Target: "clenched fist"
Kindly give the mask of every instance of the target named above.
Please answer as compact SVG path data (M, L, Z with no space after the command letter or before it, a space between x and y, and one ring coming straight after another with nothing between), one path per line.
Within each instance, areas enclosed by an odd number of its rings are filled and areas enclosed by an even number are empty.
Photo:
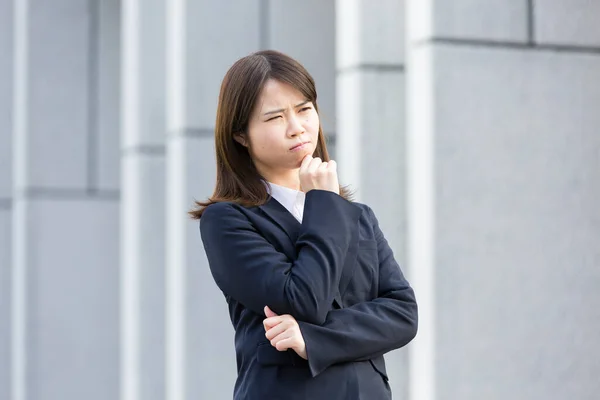
M337 165L335 161L324 162L319 158L314 158L310 155L307 155L303 160L300 167L299 174L301 190L305 193L312 189L327 190L339 194L339 185L337 171Z
M264 309L266 317L263 322L266 338L270 341L271 345L279 351L286 351L290 349L294 350L301 358L307 360L306 346L298 324L295 318L288 314L279 316L275 313L266 305Z

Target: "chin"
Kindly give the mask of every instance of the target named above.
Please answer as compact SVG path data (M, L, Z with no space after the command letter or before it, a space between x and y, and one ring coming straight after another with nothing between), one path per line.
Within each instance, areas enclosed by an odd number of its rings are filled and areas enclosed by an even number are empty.
M310 152L302 152L294 155L293 159L291 160L290 165L293 168L299 168L302 162L306 155L310 154Z
M294 152L290 155L292 160L290 164L294 166L294 168L299 168L303 159L308 155L309 155L313 156L315 152L316 149L317 148L311 145L308 149L303 149L302 151Z
M308 149L298 154L300 161L304 159L307 155L310 155L314 157L314 154L316 150L316 148L311 148L313 149Z

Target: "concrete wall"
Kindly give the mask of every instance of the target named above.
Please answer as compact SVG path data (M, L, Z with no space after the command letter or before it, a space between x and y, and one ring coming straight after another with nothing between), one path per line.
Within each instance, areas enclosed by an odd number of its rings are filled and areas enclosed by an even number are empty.
M314 76L318 89L324 129L331 138L335 138L335 11L333 2L312 1L300 3L259 0L239 2L187 1L182 0L170 4L167 19L167 80L166 195L167 290L166 295L167 319L167 396L170 400L202 398L228 398L232 395L236 372L232 329L224 297L213 282L200 239L198 225L185 216L195 199L205 199L212 194L216 174L214 156L214 125L218 93L222 79L228 69L237 59L260 49L273 48L287 53L303 62ZM207 334L207 326L215 333Z
M109 27L102 18L104 3L62 0L57 2L15 2L12 26L14 96L10 108L12 123L12 195L12 335L12 399L105 399L118 397L119 370L118 365L119 332L118 281L119 206L116 114L106 110L114 106L117 99L109 96L119 87L113 73L119 59L102 57L106 46L117 46L119 42L106 43L105 30Z
M223 296L212 282L196 223L185 216L193 201L211 195L215 178L213 134L219 84L233 61L263 47L281 50L300 60L316 79L323 125L343 180L356 191L356 199L372 206L398 259L416 290L420 308L420 332L414 343L386 356L395 399L596 399L600 355L595 345L600 319L598 308L600 199L600 50L599 7L594 2L434 0L354 0L293 2L285 0L174 1L156 0L21 2L0 1L0 360L0 398L15 400L67 399L230 399L236 377L232 330Z
M355 200L369 205L373 210L397 260L410 279L410 272L406 262L406 180L405 155L406 131L405 109L406 85L404 44L405 40L405 2L400 0L378 1L376 8L373 2L364 0L354 1L338 0L336 4L337 102L338 135L336 141L340 178L344 184L348 183L354 192ZM408 396L408 353L405 348L387 354L385 358L392 391L397 398L402 399Z
M600 49L597 29L582 15L598 15L599 9L590 2L565 5L560 2L475 2L409 1L409 172L410 263L421 306L421 334L412 348L411 390L415 399L596 399L600 366L594 344L600 322L599 297L591 282L599 282L600 191L596 183L600 178Z
M12 19L13 6L11 1L3 0L0 3L0 64L0 359L6 361L0 363L0 398L9 398L10 392L10 347L11 329L10 318L11 296L11 265L12 241L11 237L12 195L12 137L11 133L12 119L12 63L14 59L12 33Z

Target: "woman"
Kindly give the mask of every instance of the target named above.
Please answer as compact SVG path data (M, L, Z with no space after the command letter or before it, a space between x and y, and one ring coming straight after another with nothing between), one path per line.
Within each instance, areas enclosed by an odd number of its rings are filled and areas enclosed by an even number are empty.
M365 205L351 202L347 191L339 185L335 162L329 159L317 109L317 96L313 79L298 62L279 52L261 51L238 60L227 73L221 86L216 123L217 182L213 196L189 213L200 221L201 236L215 282L225 295L235 332L238 375L234 392L234 399L305 399L316 400L391 399L383 354L411 342L417 331L417 307L413 291L401 272L370 208Z

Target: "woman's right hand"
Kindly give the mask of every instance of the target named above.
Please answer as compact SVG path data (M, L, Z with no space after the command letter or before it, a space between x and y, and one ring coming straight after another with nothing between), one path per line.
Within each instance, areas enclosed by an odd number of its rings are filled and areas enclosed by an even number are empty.
M310 155L307 155L303 160L300 167L299 173L301 190L305 193L312 189L325 190L339 194L339 185L337 171L337 165L335 161L324 162L318 157L314 158Z
M270 341L271 345L279 351L286 351L290 349L294 350L301 358L307 360L306 345L298 323L295 318L288 314L281 316L275 313L266 305L264 308L266 318L263 322L266 338Z

